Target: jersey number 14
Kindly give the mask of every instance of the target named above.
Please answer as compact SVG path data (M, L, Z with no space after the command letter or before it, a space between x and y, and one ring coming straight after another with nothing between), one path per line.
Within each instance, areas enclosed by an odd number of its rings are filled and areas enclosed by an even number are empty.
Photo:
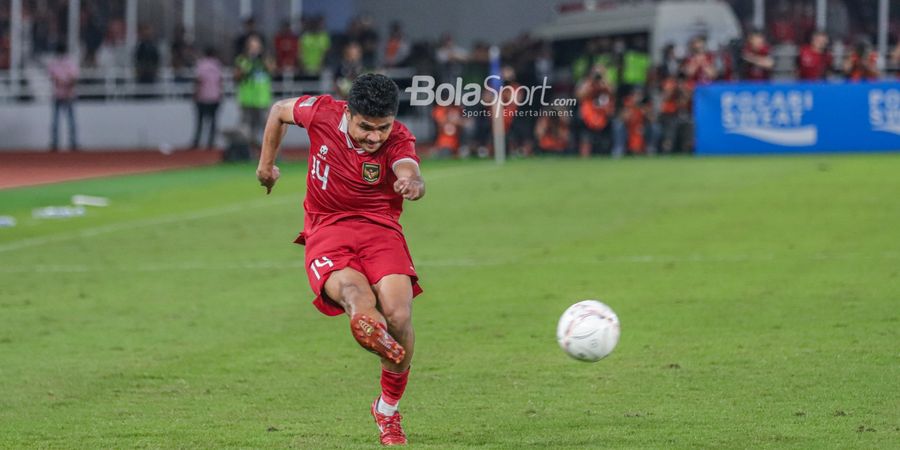
M318 158L314 158L313 166L311 169L311 174L321 182L321 190L327 190L328 177L330 168L328 164L322 164ZM324 169L321 167L324 166Z

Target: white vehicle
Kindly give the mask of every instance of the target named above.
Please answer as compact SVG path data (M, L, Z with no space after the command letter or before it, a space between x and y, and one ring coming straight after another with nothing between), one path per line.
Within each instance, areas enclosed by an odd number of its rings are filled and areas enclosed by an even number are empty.
M588 0L582 3L563 5L555 19L534 29L533 36L554 43L583 40L600 37L613 37L643 35L647 37L648 49L654 62L658 62L664 47L669 43L675 44L677 53L683 55L685 46L691 38L700 35L706 36L710 48L714 49L742 36L740 24L731 7L726 2L715 0L673 0L619 3L614 1Z

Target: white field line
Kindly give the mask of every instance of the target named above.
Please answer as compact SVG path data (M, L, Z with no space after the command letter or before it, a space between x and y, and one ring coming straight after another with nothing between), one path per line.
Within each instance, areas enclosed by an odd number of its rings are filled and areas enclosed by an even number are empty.
M241 212L248 209L282 205L290 203L302 204L302 200L295 196L279 198L261 198L241 203L195 211L152 218L121 222L89 228L73 232L24 239L0 245L0 253L7 252L67 241L94 237L107 234L161 225L195 220ZM436 180L488 170L494 170L495 166L489 166L465 170L447 171L441 171L433 175L428 175L426 181Z
M239 212L248 209L284 204L292 202L299 202L297 198L287 197L265 200L259 199L246 202L187 213L176 214L153 218L122 222L85 229L70 233L64 233L41 237L29 238L5 244L0 245L0 253L66 241L94 237L106 234L180 222L196 220Z
M452 267L469 268L512 265L526 265L535 266L569 264L585 265L622 264L708 263L731 263L810 260L819 261L860 260L891 260L900 259L900 252L883 252L879 254L821 254L784 256L766 255L689 255L682 256L664 255L643 255L615 256L595 258L543 258L535 259L531 257L495 259L467 259L423 260L416 263L416 267L425 268L431 267L440 268ZM165 262L122 265L59 264L22 266L0 266L0 273L12 274L21 273L82 273L105 272L179 272L200 271L305 270L304 261L299 259L288 261L252 261L228 263L192 262Z

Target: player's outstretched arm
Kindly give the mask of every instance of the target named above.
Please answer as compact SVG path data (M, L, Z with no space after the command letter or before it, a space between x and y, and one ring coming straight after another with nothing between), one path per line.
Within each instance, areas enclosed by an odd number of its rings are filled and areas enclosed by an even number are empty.
M274 165L279 152L281 143L289 125L294 124L293 107L298 98L279 100L272 106L265 126L260 158L257 170L257 176L262 186L266 187L268 195L281 174L278 167Z
M397 163L393 169L398 180L394 184L394 190L408 200L417 200L421 198L425 195L425 184L420 172L419 165L415 162L411 160L402 160Z

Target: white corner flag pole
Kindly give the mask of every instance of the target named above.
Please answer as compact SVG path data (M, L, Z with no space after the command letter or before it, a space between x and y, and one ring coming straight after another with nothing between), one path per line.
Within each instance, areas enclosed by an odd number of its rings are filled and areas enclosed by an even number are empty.
M504 110L499 97L494 99L496 103L491 107L492 111L492 131L495 160L497 164L504 164L506 158L504 116L503 115ZM490 65L492 74L500 78L500 51L498 46L494 45L490 47L489 57L490 55ZM502 84L502 80L494 86L495 90L499 91Z

